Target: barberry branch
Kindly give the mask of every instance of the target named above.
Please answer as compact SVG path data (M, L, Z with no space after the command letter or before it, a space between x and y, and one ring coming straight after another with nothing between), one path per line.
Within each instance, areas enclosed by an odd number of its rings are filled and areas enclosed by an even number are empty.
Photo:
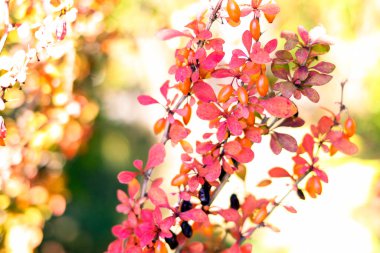
M208 30L210 30L213 23L214 23L218 16L218 12L222 6L223 0L219 0L209 17L209 19L206 28ZM146 196L148 187L148 183L150 179L153 169L154 168L149 168L144 174L144 179L141 188L141 192L140 197L142 198ZM169 139L169 133L171 125L172 124L168 121L167 120L164 131L160 142L163 144L167 144L166 143ZM172 113L173 110L179 109L182 104L190 95L191 94L186 94L181 97L176 104L173 109L168 112L168 113ZM198 43L199 48L204 46L204 41L202 41L199 45Z

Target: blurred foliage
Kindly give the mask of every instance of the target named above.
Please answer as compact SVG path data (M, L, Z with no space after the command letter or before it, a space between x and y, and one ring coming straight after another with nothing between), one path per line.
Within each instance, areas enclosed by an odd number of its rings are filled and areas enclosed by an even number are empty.
M106 249L108 244L113 238L110 227L118 222L121 217L111 208L117 205L116 191L119 186L117 183L116 176L119 171L132 168L132 161L131 157L144 157L152 141L148 138L149 134L145 129L136 125L127 125L120 123L111 122L103 117L101 117L96 122L94 129L93 137L90 141L86 152L78 156L66 164L65 168L68 184L68 189L71 194L65 214L61 217L55 218L47 223L44 232L45 235L44 240L38 251L42 253L49 252L57 252L55 248L60 248L66 250L63 252L78 252L87 253L102 252ZM112 157L121 155L127 158L127 162L123 159Z

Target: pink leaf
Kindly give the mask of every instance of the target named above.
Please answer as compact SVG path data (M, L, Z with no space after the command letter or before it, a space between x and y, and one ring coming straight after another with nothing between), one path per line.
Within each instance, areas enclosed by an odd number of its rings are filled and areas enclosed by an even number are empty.
M219 213L227 222L231 222L230 221L237 223L239 221L240 217L240 216L237 210L231 208L224 210L225 209L220 210Z
M163 96L163 97L167 99L167 95L169 87L169 81L167 81L160 87L160 91Z
M134 199L136 195L139 191L140 187L140 184L136 178L134 178L129 182L128 187L128 193L131 199Z
M323 61L321 62L320 62L314 66L312 68L317 70L323 73L327 73L326 74L333 72L335 68L335 65L331 63Z
M242 36L242 40L243 44L246 49L248 53L250 53L252 45L252 36L250 32L251 31L246 30L243 34Z
M199 100L204 102L208 102L213 101L211 102L216 102L217 100L215 93L212 87L208 84L202 81L197 81L193 86L192 90L195 95Z
M291 175L284 169L280 167L275 167L270 170L269 170L268 174L272 177L276 178L285 177L291 177Z
M284 206L286 205L282 206L288 211L292 213L297 213L297 211L294 207L290 206Z
M228 69L218 69L211 73L212 77L216 78L220 78L231 77L235 75Z
M222 60L225 54L223 51L215 51L213 52L207 56L207 58L201 63L201 67L206 70L211 70L215 68L218 63Z
M274 134L271 135L270 143L270 147L273 153L277 155L281 153L282 147L278 140Z
M186 128L182 125L179 123L176 122L172 124L169 131L169 136L173 144L175 144L186 138L189 135L190 131L190 130Z
M141 160L134 160L133 165L134 167L140 171L143 171L143 161Z
M277 83L274 85L274 89L280 91L283 96L287 98L290 98L296 90L297 89L294 85L293 83L285 81L286 82L281 82Z
M221 115L222 113L216 106L215 104L211 103L199 103L198 106L196 113L199 118L205 120L211 120L215 119Z
M254 158L254 153L251 149L246 147L242 147L242 151L237 155L234 156L234 159L239 162L242 163L246 163L251 162Z
M256 127L251 127L245 130L245 136L250 140L255 143L260 143L262 139L261 134L261 129Z
M309 34L305 28L303 26L299 26L298 28L298 32L301 38L306 45L309 43Z
M204 177L208 182L212 182L218 179L219 176L221 172L221 166L218 160L216 158L212 163L206 166L205 168L207 171L207 172Z
M181 219L187 221L192 220L196 222L200 222L201 223L206 222L208 221L208 217L206 213L203 210L199 209L191 209L191 210L184 212L180 213L180 215L179 215Z
M161 164L162 164L165 158L165 149L164 144L160 143L156 144L155 144L150 148L149 152L148 159L146 166L146 169L150 169L151 168L156 167Z
M188 34L186 34L177 30L171 29L163 29L159 31L156 34L157 37L162 40L167 40L175 37L184 36L189 37L191 38L192 36Z
M265 64L271 62L271 59L268 52L261 48L255 51L256 52L251 53L250 57L252 61L253 62L259 64Z
M160 188L158 187L152 187L148 192L148 196L151 202L157 207L169 207L169 204L168 199L165 192Z
M297 80L303 81L308 77L309 73L308 68L305 66L300 66L300 67L296 69L294 73L293 78L294 81Z
M227 124L228 128L233 135L238 136L242 134L243 132L242 127L240 123L236 117L234 116L229 116L227 119Z
M322 181L326 183L328 183L328 178L327 174L323 171L319 169L315 168L313 169L315 170L313 170L320 179Z
M119 173L117 177L119 182L123 184L127 184L136 177L136 173L135 172L127 171L123 171Z
M296 106L287 98L283 97L274 97L264 100L262 100L261 103L265 109L266 110L272 115L279 118L287 118L294 115L294 114L298 111Z
M227 142L224 146L224 151L228 154L233 156L239 154L241 152L242 148L241 144L237 141L234 140L234 141Z
M307 97L309 98L309 100L315 103L317 103L319 101L320 97L318 93L315 89L311 88L306 88L302 90L301 89L301 93Z
M348 155L353 155L357 153L358 151L358 147L353 143L348 140L349 139L344 138L340 138L332 143L338 150Z
M325 84L329 82L332 78L332 76L330 75L325 74L321 74L317 72L313 71L310 71L309 76L306 80L304 84L307 85L315 85L320 86Z
M280 8L277 4L267 3L269 4L261 5L259 8L259 9L264 12L263 13L271 15L275 15L279 13L280 12Z
M295 54L297 60L300 65L303 66L306 62L308 58L309 54L309 50L308 50L305 48L301 48L297 50Z
M298 147L297 142L294 137L291 136L287 134L279 133L275 133L276 136L278 141L284 149L285 149L291 152L296 152Z
M137 97L138 101L141 105L147 105L154 104L158 103L158 101L150 96L146 95L141 95Z
M307 153L309 154L310 158L313 158L314 141L313 137L310 134L306 134L304 137L302 144L302 145Z
M276 49L277 45L277 39L273 39L268 42L266 44L264 48L264 49L266 52L271 53Z

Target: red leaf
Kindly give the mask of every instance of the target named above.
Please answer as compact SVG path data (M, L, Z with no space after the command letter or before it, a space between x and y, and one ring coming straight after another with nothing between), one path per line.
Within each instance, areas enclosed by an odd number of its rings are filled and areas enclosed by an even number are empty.
M308 77L309 73L308 68L306 66L302 66L298 68L297 68L294 73L293 78L293 80L298 80L303 81Z
M119 173L117 177L119 182L123 184L127 184L135 178L137 174L135 172L127 171L123 171Z
M317 70L323 73L327 73L326 74L333 72L335 69L335 65L331 63L323 61L320 62L314 66L312 68Z
M143 171L143 161L141 160L134 160L133 165L134 167L140 171Z
M189 129L185 128L182 124L175 121L176 122L172 124L169 131L169 136L172 142L175 144L186 138L189 135L190 131Z
M251 162L254 158L254 152L249 148L245 147L244 146L242 150L238 155L234 156L235 160L241 163L246 163Z
M216 106L215 104L211 103L199 103L198 106L196 113L199 118L205 120L211 120L215 119L221 115L222 113Z
M228 69L218 69L211 73L212 77L216 78L220 78L231 77L235 75Z
M230 221L237 223L239 221L240 217L240 216L237 210L231 208L224 210L225 209L220 210L219 213L227 222L231 222Z
M280 167L275 167L270 170L269 170L268 174L272 177L276 178L285 177L291 177L291 175L284 169Z
M261 181L257 184L257 187L264 187L269 185L273 182L272 181L268 179L265 179Z
M241 152L242 148L241 144L237 141L234 140L234 141L227 142L224 146L224 151L228 154L233 156L236 155Z
M309 50L308 50L305 48L301 48L297 50L295 54L297 60L300 65L303 66L305 64L309 54Z
M215 93L212 87L208 84L202 81L197 81L193 86L192 90L195 95L199 100L204 102L208 102L213 101L211 102L216 102L217 100Z
M158 103L158 101L150 96L146 95L141 95L137 97L138 101L141 105L147 105L154 104Z
M229 63L229 67L232 69L238 68L242 66L246 61L246 59L242 58L240 58L236 55L232 55L231 59Z
M153 204L157 207L169 207L169 203L165 191L158 187L152 187L148 192L148 197Z
M305 123L306 122L302 119L298 117L290 117L292 118L288 118L283 121L280 125L280 126L285 127L292 127L294 128L303 126Z
M223 51L215 51L213 52L207 56L207 58L201 63L201 67L206 70L211 70L215 68L218 63L222 60L225 54Z
M248 53L250 53L252 45L252 36L250 32L251 31L246 30L243 34L242 36L242 40L243 44L246 49Z
M261 129L257 127L251 127L245 130L245 136L250 140L255 143L260 143L262 139L261 134Z
M270 143L270 147L273 153L277 155L281 153L282 147L275 135L272 134L271 136Z
M307 85L313 85L320 86L325 84L329 82L332 78L332 76L330 75L325 74L321 74L317 72L313 71L310 71L309 76L306 80L304 84Z
M289 65L287 63L285 64L279 63L279 62L276 58L271 65L271 68L273 75L281 79L288 80L290 75Z
M264 12L263 13L271 15L275 15L279 13L280 12L280 8L277 4L269 3L268 4L262 5L259 7L259 9Z
M314 141L313 137L309 134L306 134L303 139L302 145L307 153L309 154L310 158L313 158Z
M213 182L213 181L217 180L221 172L221 167L219 162L216 158L212 163L206 166L205 168L207 171L205 175L204 174L205 179L209 182Z
M285 81L286 82L281 82L277 83L274 85L274 89L280 91L283 96L287 98L290 98L296 90L297 89L293 84L293 83Z
M353 155L357 153L358 152L358 148L355 144L351 142L347 139L345 138L341 138L331 144L335 145L333 146L336 148L340 151L348 155Z
M242 134L243 132L242 127L238 120L235 116L229 116L227 119L227 126L230 131L233 135L238 136Z
M306 88L302 90L301 89L301 93L307 97L309 98L309 100L315 103L317 103L320 99L319 93L314 89L312 88Z
M284 49L287 50L291 50L297 46L298 42L299 42L298 37L295 33L287 31L283 31L282 33L281 31L281 38L285 38L286 40L286 44L285 42Z
M273 52L276 49L277 45L277 39L273 39L268 42L266 44L264 48L265 51L269 53Z
M205 154L207 153L215 147L215 146L211 141L205 142L201 142L197 141L196 144L196 152L199 154Z
M140 184L136 178L135 178L131 180L128 185L128 193L131 199L134 199L136 195L139 191L140 187Z
M308 44L309 42L309 34L305 28L301 26L298 27L298 32L301 38L305 44Z
M160 91L163 96L163 97L167 99L167 95L169 87L169 81L167 81L160 87Z
M327 174L323 171L319 169L315 168L313 169L315 170L313 170L320 179L322 181L326 183L328 183L328 178Z
M279 118L287 118L294 115L297 111L297 107L288 99L284 97L274 97L264 100L262 100L261 103L265 109L266 110L272 115Z
M208 221L208 217L206 213L203 210L199 209L191 209L191 210L184 212L180 213L179 216L181 219L186 221L193 220L193 221L201 223L206 222Z
M162 164L165 158L166 152L165 154L165 149L164 144L160 143L156 144L155 144L150 148L149 152L148 159L146 166L146 169L150 169L151 168L156 167L161 164Z
M271 62L271 57L270 59L269 53L262 48L255 50L254 52L250 54L250 59L251 57L252 62L259 64L265 64Z
M188 34L181 32L177 30L171 29L163 29L159 31L156 34L157 37L162 40L167 40L175 37L184 36L192 38L192 36Z
M284 149L285 149L291 152L296 152L298 147L297 142L294 137L291 136L287 134L279 133L275 133L276 136L278 141Z
M286 205L282 206L288 211L292 213L297 213L297 211L294 207L290 206L284 206Z

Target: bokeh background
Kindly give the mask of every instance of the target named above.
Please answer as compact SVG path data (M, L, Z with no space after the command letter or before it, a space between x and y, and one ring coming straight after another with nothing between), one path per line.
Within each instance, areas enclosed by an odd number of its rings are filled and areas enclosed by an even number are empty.
M93 126L92 136L83 151L64 165L63 177L67 185L68 201L65 214L59 217L53 217L45 224L43 241L36 251L43 253L101 253L113 239L110 229L123 218L115 212L117 188L121 187L116 180L117 173L130 167L135 158L145 159L150 144L156 141L151 130L155 120L164 112L151 108L144 108L136 102L137 95L142 93L157 94L159 86L170 77L166 72L173 61L174 50L181 42L180 38L166 43L158 40L154 34L161 28L174 27L179 29L198 14L200 10L209 8L215 1L201 0L119 0L109 2L106 7L107 15L96 15L93 29L100 29L100 33L83 41L78 46L79 54L84 57L77 63L86 68L75 85L100 106L99 114ZM331 178L321 197L304 202L292 197L288 200L299 212L295 215L279 211L270 218L281 230L280 234L262 230L252 240L256 252L309 252L352 252L371 253L380 252L380 71L380 0L375 0L277 0L282 11L263 38L278 35L281 30L295 30L300 23L308 29L318 25L323 25L336 42L326 59L335 63L337 67L333 81L327 86L320 89L322 99L320 105L333 108L340 97L340 82L348 78L345 93L345 102L358 125L358 135L356 139L361 151L354 157L337 156L323 164ZM287 162L289 154L279 157L277 164L269 164L266 149L256 151L257 160L248 169L246 190L259 194L265 194L248 186L260 180L254 170ZM318 106L305 103L301 113L311 121L323 112ZM239 43L239 33L230 28L215 28L216 32L234 38L228 43ZM233 179L228 191L240 190L242 184L238 179ZM243 22L241 28L246 29L249 24ZM170 163L164 166L170 168Z

